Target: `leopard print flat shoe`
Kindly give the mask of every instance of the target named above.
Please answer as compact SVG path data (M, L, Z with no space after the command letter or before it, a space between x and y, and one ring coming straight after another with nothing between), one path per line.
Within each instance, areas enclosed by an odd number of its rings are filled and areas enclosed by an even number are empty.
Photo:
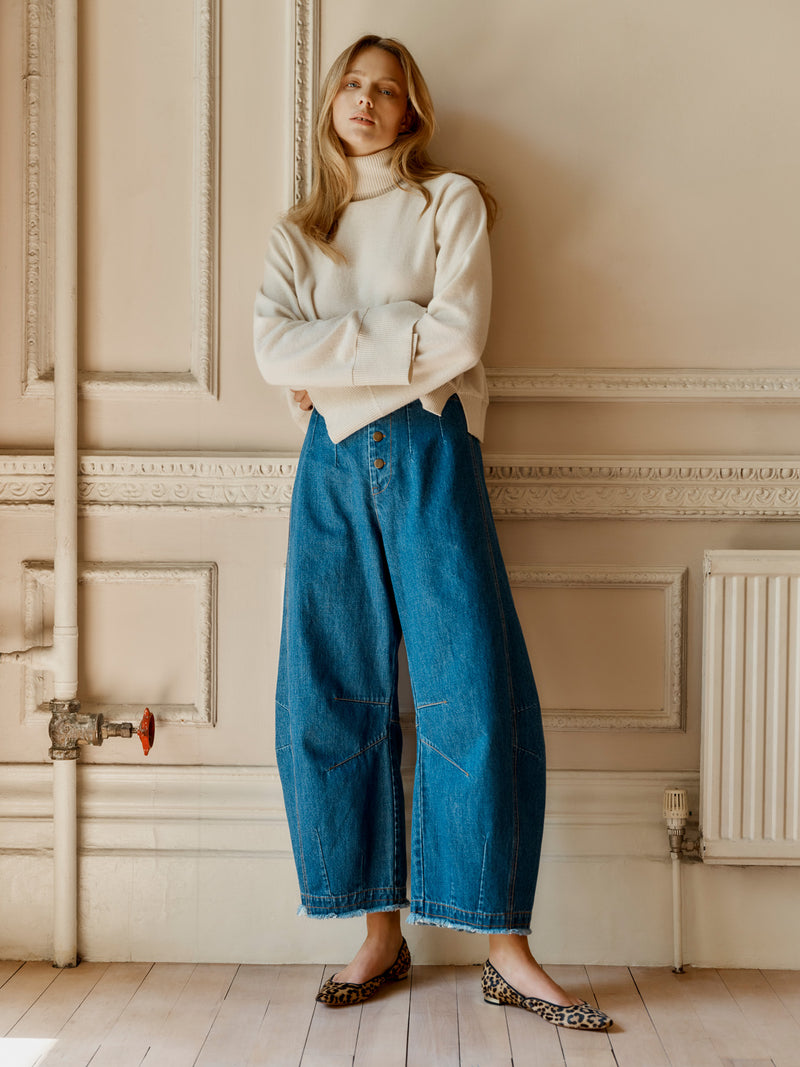
M572 1029L602 1031L612 1027L613 1020L603 1012L583 1001L569 1006L562 1006L534 997L525 997L516 989L506 982L487 959L484 967L482 978L482 987L485 1001L492 1004L518 1006L535 1014L555 1025Z
M316 996L316 1000L331 1007L339 1007L357 1004L369 999L386 983L399 981L407 978L411 965L410 951L404 938L398 955L393 964L381 974L363 983L340 983L331 978L324 984Z

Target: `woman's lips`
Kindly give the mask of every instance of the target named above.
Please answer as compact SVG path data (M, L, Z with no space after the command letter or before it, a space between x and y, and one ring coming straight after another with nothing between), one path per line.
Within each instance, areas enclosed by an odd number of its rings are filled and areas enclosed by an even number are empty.
M367 115L361 114L356 115L352 116L351 121L365 124L374 125L374 121L370 119Z

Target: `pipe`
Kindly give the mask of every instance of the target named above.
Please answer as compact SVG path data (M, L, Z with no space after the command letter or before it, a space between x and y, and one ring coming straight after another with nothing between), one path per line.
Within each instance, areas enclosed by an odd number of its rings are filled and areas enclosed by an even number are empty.
M55 153L54 378L54 581L55 585L53 643L49 646L0 654L0 662L26 663L35 669L52 671L54 678L53 718L77 702L78 674L78 552L77 529L78 485L78 363L77 340L78 231L78 0L55 0ZM77 788L75 752L53 752L54 918L53 941L54 965L63 968L77 965Z
M672 879L673 917L673 972L679 974L684 973L683 962L682 932L682 868L680 852L671 851Z
M53 965L58 968L77 966L77 797L76 758L53 761L54 834L53 841L54 886L53 932Z
M55 590L53 644L54 700L73 701L78 693L78 544L77 539L78 413L77 293L78 269L78 67L77 0L55 0L55 169L55 369L54 492L55 536L54 573ZM54 895L53 962L58 968L77 965L77 759L53 760L54 842Z
M106 738L139 736L146 756L154 743L155 721L147 708L138 729L131 723L106 723L102 715L80 715L78 691L78 242L78 0L55 0L55 165L54 372L54 621L52 646L0 654L0 662L19 662L54 673L54 691L49 728L53 766L53 868L54 872L53 961L56 968L77 966L78 903L77 762L80 745L101 745Z
M681 864L686 823L689 815L686 789L666 789L663 798L663 814L667 823L672 871L673 964L673 973L684 974L682 940L682 871Z

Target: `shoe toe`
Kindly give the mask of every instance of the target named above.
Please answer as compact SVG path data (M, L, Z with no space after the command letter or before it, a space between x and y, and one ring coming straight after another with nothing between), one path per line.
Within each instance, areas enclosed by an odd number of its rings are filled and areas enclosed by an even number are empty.
M581 1003L563 1009L564 1014L562 1019L557 1024L567 1028L602 1031L610 1028L613 1024L613 1019L599 1009L585 1003Z

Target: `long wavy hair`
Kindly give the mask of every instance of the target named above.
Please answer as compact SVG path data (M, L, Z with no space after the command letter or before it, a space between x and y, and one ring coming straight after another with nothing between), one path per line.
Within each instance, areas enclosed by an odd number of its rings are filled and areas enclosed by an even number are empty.
M333 127L332 105L346 73L357 55L366 48L377 47L397 58L405 76L408 90L408 117L394 145L390 171L396 183L417 191L425 198L425 211L431 202L431 196L423 182L451 170L432 161L427 150L436 127L433 104L425 81L412 55L404 45L393 38L365 34L344 50L333 63L320 89L312 153L312 190L286 213L306 236L336 259L339 255L333 247L340 217L352 198L354 189L351 171L343 146ZM470 174L465 174L476 184L486 204L488 225L491 230L497 214L497 204L483 181Z

